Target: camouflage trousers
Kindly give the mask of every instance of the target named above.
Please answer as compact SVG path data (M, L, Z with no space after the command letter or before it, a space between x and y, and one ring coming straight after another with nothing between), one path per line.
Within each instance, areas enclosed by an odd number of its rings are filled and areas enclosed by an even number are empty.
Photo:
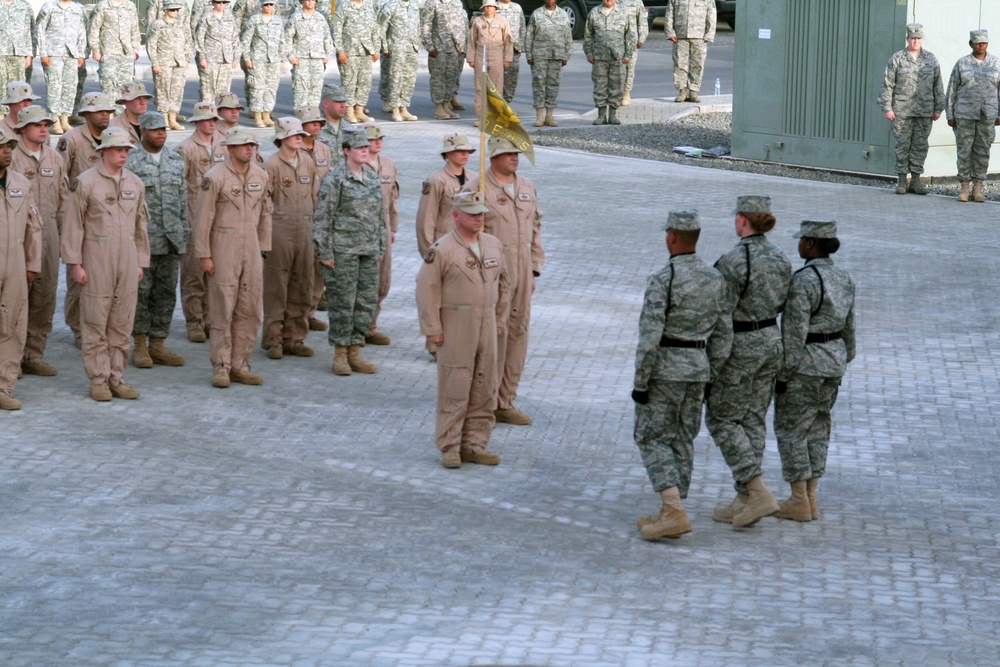
M635 69L638 55L640 54L638 49L634 52L632 57L626 65L624 92L631 93L633 86Z
M348 62L344 64L337 63L340 74L341 84L345 89L347 97L347 105L352 106L361 105L366 106L370 93L372 81L372 64L371 56L367 54L348 54Z
M905 117L897 116L891 125L896 141L895 153L896 163L896 174L922 174L924 165L928 152L928 138L931 131L933 122L930 117Z
M78 81L78 74L77 59L72 57L51 57L51 65L42 67L47 89L47 105L54 116L69 115L75 112L74 102Z
M298 64L292 66L293 105L295 109L319 107L320 103L323 82L326 66L322 58L298 58Z
M171 66L173 67L162 67L159 74L153 73L156 107L160 113L179 113L182 105L186 80L185 67Z
M378 93L385 106L387 107L392 96L392 92L389 80L390 58L386 57L385 53L382 53L379 60L380 72L379 84L378 89Z
M410 105L415 87L417 71L417 53L410 51L398 51L393 53L389 63L389 84L390 94L388 98L388 104L391 108L406 107Z
M993 120L972 120L956 119L956 126L954 130L956 139L957 167L959 181L963 182L974 181L985 181L988 171L991 147L995 137L995 126Z
M130 55L115 55L103 54L99 66L99 76L102 92L107 95L114 101L120 98L122 86L134 80L134 58ZM116 104L117 115L123 113L124 107Z
M180 259L180 255L151 255L150 266L143 270L143 277L138 286L136 309L132 335L148 335L152 338L166 338L169 334L170 326L176 304Z
M702 404L705 384L698 382L684 382L650 381L648 386L649 402L645 405L635 404L634 438L653 487L656 493L676 485L682 498L686 498L690 484L694 457L693 441L700 429Z
M618 108L622 100L624 89L624 81L625 65L618 60L606 61L597 60L592 65L592 78L594 85L593 95L595 106Z
M74 98L73 107L74 111L79 108L84 90L85 84L87 77L87 68L85 66L78 69L75 98Z
M535 109L543 108L548 109L556 109L561 76L562 60L535 60L531 68L531 72L533 103Z
M460 54L447 54L439 52L436 57L428 57L428 67L430 79L430 87L431 101L435 104L449 102L458 92L460 79L465 63L464 57Z
M519 65L521 57L520 53L515 51L511 65L504 70L503 98L509 103L513 100L516 91L519 75Z
M705 59L707 52L707 43L702 39L686 39L678 38L673 45L673 59L674 69L673 73L674 85L678 90L684 90L699 91L701 86Z
M831 412L837 398L841 378L818 377L795 375L787 382L787 391L776 395L775 404L774 427L782 464L783 480L792 483L822 477L825 471L831 428Z
M25 80L24 56L16 56L6 55L0 57L0 90L6 91L6 86L15 81ZM0 105L0 114L5 115L9 112L9 108L5 105Z
M246 94L250 113L271 112L276 104L276 95L280 80L280 62L268 63L261 60L254 60L252 68L246 70Z
M376 306L379 282L379 256L344 254L335 252L335 269L324 267L323 271L328 301L329 334L328 338L330 346L343 347L364 344L365 334L369 331Z
M214 102L218 93L231 92L231 82L234 64L208 61L206 68L198 67L200 100L204 102Z

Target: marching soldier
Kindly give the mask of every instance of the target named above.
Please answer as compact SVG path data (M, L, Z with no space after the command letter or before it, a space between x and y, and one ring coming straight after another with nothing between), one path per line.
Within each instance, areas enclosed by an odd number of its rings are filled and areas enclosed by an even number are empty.
M392 115L392 120L396 122L419 120L416 116L408 112L415 86L417 69L417 57L421 41L420 10L416 0L391 0L381 7L386 17L382 19L384 27L385 56L388 60L388 88L391 92L388 102Z
M263 0L260 13L255 14L248 19L242 31L241 38L246 76L246 95L251 114L255 121L255 127L274 127L273 113L276 102L276 94L280 80L280 75L284 68L283 56L287 49L284 43L284 25L281 18L275 14L276 0Z
M568 62L572 49L572 30L568 14L561 8L556 5L556 0L546 0L544 6L533 11L524 42L527 62L531 67L533 101L537 116L534 127L549 126L554 127L558 125L553 116L553 112L556 108L561 76L561 70Z
M182 105L186 80L186 71L193 54L193 43L188 23L179 15L184 3L177 0L169 0L163 4L163 17L157 19L149 26L147 40L147 52L151 62L158 110L165 115L168 128L172 130L181 130L186 129L178 123L178 116Z
M464 65L469 26L462 0L429 0L424 6L421 18L421 31L423 47L427 50L431 100L435 105L435 119L457 119L456 110L464 110L465 107L457 102L457 94L461 75Z
M369 144L367 163L380 179L382 197L388 241L380 261L377 302L370 327L365 336L365 343L373 345L390 345L391 338L378 329L378 320L383 301L389 292L391 284L392 248L398 228L398 211L397 202L400 193L397 168L395 162L381 153L384 141L384 132L376 125L369 125L365 129Z
M212 11L204 14L200 19L194 34L194 47L197 55L201 101L212 101L221 93L230 91L232 74L239 64L242 51L239 28L234 16L226 7L230 0L212 0Z
M316 0L301 0L301 7L292 14L286 25L285 41L289 61L292 66L293 108L300 108L317 106L320 100L325 70L330 54L335 51L328 20L324 15L316 11Z
M0 3L0 87L5 88L8 84L30 77L32 58L35 51L33 42L35 30L34 12L31 5L25 0L6 0ZM1 106L0 115L7 113Z
M714 0L671 0L666 11L664 29L666 38L673 42L674 85L680 92L674 101L679 103L689 101L697 103L701 101L697 93L700 89L708 43L714 41L717 14Z
M381 30L376 18L374 7L368 0L352 0L340 4L331 21L332 37L337 56L337 60L342 84L346 88L347 97L346 118L349 123L366 122L372 119L363 113L370 93L372 77L372 63L378 61L380 52L383 48Z
M507 21L510 33L513 51L513 58L509 66L504 69L504 84L501 92L504 98L508 103L512 102L516 89L519 76L519 65L521 54L524 49L523 41L526 30L525 21L523 10L519 4L510 0L500 0L497 7L496 14Z
M588 15L585 27L583 48L588 60L592 65L592 78L594 82L594 103L599 111L593 125L611 124L621 124L616 112L623 98L625 69L635 52L637 38L633 18L627 9L617 4L615 0L603 0L603 4L592 9Z
M466 60L475 72L475 103L476 119L473 126L479 127L484 102L483 97L486 93L482 88L480 74L483 70L484 56L486 65L485 70L498 91L504 91L504 72L511 64L514 58L513 43L509 26L504 18L495 14L498 6L496 0L483 0L482 5L483 16L474 17L471 22L466 50Z
M88 40L93 59L99 63L99 74L102 91L112 99L116 99L123 85L134 80L134 62L139 59L140 36L137 10L135 4L130 0L100 0L91 14L88 32ZM117 106L116 110L120 113L122 108Z
M47 93L47 106L58 119L51 129L51 133L59 135L70 131L69 117L74 111L75 94L80 70L84 67L87 54L87 30L85 10L79 2L51 0L43 5L35 22L35 38L45 77Z

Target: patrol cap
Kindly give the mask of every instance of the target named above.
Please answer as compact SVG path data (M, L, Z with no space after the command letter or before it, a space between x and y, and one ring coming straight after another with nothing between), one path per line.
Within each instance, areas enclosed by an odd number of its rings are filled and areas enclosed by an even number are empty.
M180 9L185 5L181 2L177 2L176 0L167 0L163 6L163 10L167 11L175 9Z
M229 129L226 133L225 139L220 144L227 146L236 146L249 144L258 145L257 139L246 129L239 127L234 127Z
M459 192L452 196L451 200L452 206L466 213L474 215L488 212L489 210L485 205L485 197L483 193L477 190L473 192Z
M278 119L275 123L275 131L274 140L277 142L293 136L309 136L309 134L302 129L302 124L297 118L286 116Z
M145 129L149 130L156 129L163 129L168 127L164 116L158 112L148 112L143 114L139 118L139 123L140 129Z
M200 102L195 104L193 114L189 119L190 122L195 122L210 120L222 120L217 114L215 105L210 102Z
M347 102L347 95L344 87L330 84L325 84L322 89L322 99L340 102Z
M143 83L135 81L124 84L121 89L121 97L115 103L119 104L141 98L153 98L152 94L148 93Z
M764 195L750 195L746 196L738 196L737 203L734 213L771 213L771 200L770 196Z
M81 99L81 105L77 112L83 114L91 112L101 112L103 111L112 112L116 110L114 104L109 96L100 92L90 92L84 94Z
M473 153L477 150L471 145L467 136L459 133L454 133L445 136L443 142L441 153L443 155L452 152L461 150Z
M481 8L484 8L488 6L497 7L498 7L498 3L494 0L483 0L482 5L481 3Z
M837 238L837 224L835 220L815 221L806 220L801 222L800 226L800 230L792 235L795 238L801 238L805 237L812 238Z
M102 150L115 147L124 147L132 149L136 147L131 143L129 134L125 129L118 127L110 127L102 131L100 139L100 144L96 150Z
M263 0L260 4L261 6L270 5L275 5L277 1L273 0Z
M354 130L351 131L345 130L342 132L341 139L342 143L347 143L350 148L360 148L369 146L368 138L366 132Z
M980 29L981 30L976 30L970 31L970 43L974 44L981 43L988 43L989 41L988 31ZM8 87L8 91L11 89Z
M42 123L54 124L56 121L48 112L44 107L37 105L32 105L23 109L19 112L17 117L18 121L14 128L20 130L29 124Z
M522 153L523 151L515 146L511 141L505 138L490 135L487 145L487 150L491 158L502 154L515 153Z
M215 106L216 110L224 108L231 108L243 110L244 108L240 103L240 101L237 95L231 92L224 92L219 94L218 94L215 100Z
M924 38L924 29L922 24L916 23L911 23L906 26L907 34L907 39Z
M0 100L0 104L11 104L21 102L28 100L34 101L42 98L33 94L32 87L27 82L21 81L15 81L8 84L6 88L6 97L2 100Z
M295 117L303 124L311 122L320 122L324 124L327 122L325 117L317 107L307 107L305 108L295 109Z
M366 134L366 136L369 141L385 137L385 134L381 127L374 123L370 123L362 126Z
M701 229L700 224L699 212L695 209L671 211L670 210L667 221L664 227L664 231L668 230L681 231L695 231Z
M10 133L10 131L6 125L0 123L0 146L4 146L8 144L13 144L12 149L15 148L19 140L18 137Z

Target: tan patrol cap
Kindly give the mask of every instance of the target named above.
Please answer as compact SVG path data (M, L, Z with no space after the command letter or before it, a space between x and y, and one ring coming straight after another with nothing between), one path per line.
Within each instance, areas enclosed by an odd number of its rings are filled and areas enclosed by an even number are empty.
M517 147L509 140L502 137L490 136L487 145L487 150L491 158L502 154L515 153L522 153L523 151Z
M366 134L367 139L370 141L375 139L384 138L385 134L381 127L374 123L370 123L362 126Z
M14 128L20 130L29 124L42 123L54 124L56 121L48 112L44 107L37 105L32 105L21 110L17 115L18 121Z
M193 114L189 119L190 122L196 122L210 120L222 120L217 114L215 105L210 102L199 102L195 104Z
M122 104L126 102L141 98L153 98L152 94L148 93L143 83L136 81L124 84L121 89L121 97L116 100L116 104Z
M81 105L77 112L81 114L92 112L100 112L104 111L111 112L115 111L115 107L110 97L103 93L99 92L90 92L84 94L81 99Z
M227 146L234 146L250 144L258 145L257 139L246 129L239 127L233 127L228 130L224 139L220 144Z
M296 118L287 116L277 119L275 126L275 131L274 140L277 142L293 136L309 136L309 134L302 129L302 123Z
M485 195L477 190L472 192L460 192L454 195L451 200L453 207L469 214L474 215L488 212L489 210L485 205Z
M467 135L456 133L445 135L441 152L442 155L455 151L468 151L473 154L476 150L470 143Z
M240 101L237 95L231 92L224 92L217 95L215 102L216 109L229 108L233 108L243 110L244 108L240 103Z
M0 146L4 146L8 144L15 144L11 148L15 148L19 140L17 136L12 135L6 125L0 123Z
M303 124L311 122L320 122L324 124L327 122L325 117L317 107L306 107L306 108L295 109L295 116Z
M0 100L0 104L12 104L29 100L34 101L41 98L33 94L33 90L29 83L22 81L15 81L8 84L6 88L6 97L2 100Z
M96 150L102 150L115 147L125 147L130 149L134 149L135 145L131 143L129 134L123 128L117 127L110 127L102 131L100 139L100 144Z

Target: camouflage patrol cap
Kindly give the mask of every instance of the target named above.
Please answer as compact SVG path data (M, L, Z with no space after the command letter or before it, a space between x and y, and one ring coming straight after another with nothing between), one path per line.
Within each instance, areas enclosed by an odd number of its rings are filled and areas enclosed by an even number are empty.
M490 6L494 7L498 7L498 4L496 0L483 0L482 5L481 3L481 8L484 8Z
M103 150L116 147L122 147L134 149L135 145L131 143L128 132L122 128L118 127L110 127L103 130L100 137L100 144L96 150Z
M664 231L670 230L679 231L693 231L700 230L700 223L699 212L695 209L671 211L670 210L667 221L664 227Z
M487 145L487 152L491 158L502 154L515 153L522 153L523 151L517 147L508 139L491 135L488 140Z
M21 110L18 114L15 129L20 130L29 124L42 123L54 124L57 121L48 112L44 107L37 105L32 105Z
M327 122L325 117L318 108L315 107L299 108L295 110L295 116L301 123L318 122L325 124Z
M166 118L160 113L155 111L142 114L139 118L140 129L152 130L153 129L162 129L167 128Z
M175 9L180 9L184 7L184 3L173 0L167 0L163 5L163 10L167 11Z
M258 142L254 135L244 128L238 127L234 127L229 129L226 133L225 139L219 143L226 146L236 146L249 144L258 145Z
M467 136L463 134L455 133L444 136L443 145L441 152L442 156L453 151L466 151L473 153L477 150L471 145Z
M370 123L362 126L369 141L385 137L385 134L381 127L374 123Z
M22 81L15 81L8 84L6 88L6 97L2 100L0 100L0 104L12 104L29 100L34 101L42 98L33 94L33 90L29 83Z
M918 23L911 23L906 26L907 34L907 38L909 39L924 38L924 32L923 25Z
M770 196L764 195L751 195L747 196L738 196L737 203L734 213L771 213L771 200Z
M93 112L102 112L104 111L111 112L115 111L115 107L110 97L103 93L99 92L91 92L83 95L81 99L81 105L77 113L82 114Z
M190 122L196 123L200 121L213 120L221 120L216 111L216 108L214 104L210 102L200 102L195 104L193 115L189 118Z
M116 100L116 104L122 104L126 102L141 98L151 98L154 96L149 93L142 82L133 81L129 83L124 84L121 89L121 97Z
M817 221L812 221L806 220L801 222L800 230L791 235L795 238L837 238L837 224L835 220Z
M970 31L970 43L974 44L981 43L988 43L989 41L988 31L980 29L976 30Z
M215 100L215 106L216 110L224 108L230 108L243 110L244 108L240 103L240 101L237 95L231 92L224 92L219 94L218 94Z
M302 129L302 124L297 118L286 116L278 119L275 123L275 131L274 140L277 142L293 136L309 136L309 134Z
M276 0L263 0L260 4L261 8L262 7L266 5L276 5Z
M484 193L477 191L471 192L460 192L453 195L451 202L454 207L470 215L474 215L488 212L489 210L485 205L485 198Z
M18 137L10 133L10 131L6 125L0 123L0 146L5 146L9 144L13 144L12 149L15 148L19 140Z
M350 148L361 148L369 146L368 137L364 131L353 130L349 131L345 129L341 135L341 144L347 143Z
M330 84L325 84L322 89L322 100L329 100L339 102L347 102L347 95L344 87Z

